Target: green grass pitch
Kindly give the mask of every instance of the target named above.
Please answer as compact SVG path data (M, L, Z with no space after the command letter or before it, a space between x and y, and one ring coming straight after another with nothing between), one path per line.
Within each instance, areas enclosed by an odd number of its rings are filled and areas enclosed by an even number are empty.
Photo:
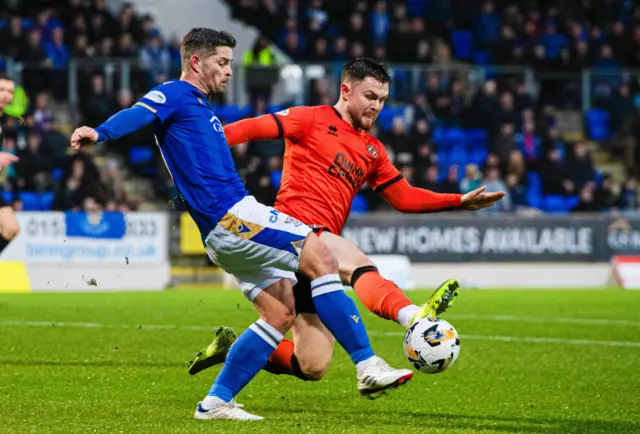
M640 433L640 292L616 290L588 291L513 291L463 290L454 308L444 315L462 335L460 358L450 370L436 376L417 373L407 386L372 402L356 393L355 371L343 350L337 346L329 373L321 383L302 382L294 378L261 373L237 398L248 410L267 418L261 422L194 421L192 417L197 402L205 395L219 367L190 378L185 369L194 352L209 342L212 325L227 324L241 331L257 317L238 291L186 289L158 292L134 293L0 295L0 433L209 433L213 432L324 433L461 433ZM402 327L374 317L360 306L375 350L395 366L408 366L402 351ZM410 295L421 303L430 293L417 290Z

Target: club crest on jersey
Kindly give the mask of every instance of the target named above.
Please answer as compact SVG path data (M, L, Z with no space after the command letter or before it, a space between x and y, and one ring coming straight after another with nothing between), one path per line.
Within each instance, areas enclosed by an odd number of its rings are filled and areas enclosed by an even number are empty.
M378 154L378 153L374 146L370 144L370 145L367 146L367 150L370 154L371 155L375 158L377 158Z
M162 92L155 90L148 92L144 97L144 99L147 99L153 102L160 104L164 104L166 101L166 97Z

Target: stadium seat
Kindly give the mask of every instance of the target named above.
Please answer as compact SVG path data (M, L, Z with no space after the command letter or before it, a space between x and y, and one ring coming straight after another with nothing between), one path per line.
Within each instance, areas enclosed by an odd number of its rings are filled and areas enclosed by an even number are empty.
M270 104L267 109L267 112L270 113L276 113L281 111L285 108L282 105L278 104Z
M560 195L548 195L544 197L543 206L543 210L550 213L563 213L567 211L567 205L564 196Z
M479 148L487 150L488 148L488 135L486 130L480 129L471 129L467 131L467 148L472 151Z
M466 147L466 138L467 138L465 129L459 128L452 128L447 130L446 129L444 140L445 143L448 148L463 149Z
M279 190L281 183L282 175L282 171L272 171L270 175L270 181L272 186L277 190Z
M609 114L605 110L592 108L588 110L586 116L587 130L589 138L593 140L605 140L610 138Z
M45 192L40 194L40 207L42 211L49 211L52 209L52 205L55 197L55 192Z
M356 194L352 203L350 213L355 214L364 213L368 211L368 204L367 200L364 195L363 195L359 193L357 194Z
M542 202L542 196L537 192L529 190L528 192L527 190L526 201L528 206L534 208L541 208Z
M446 130L441 127L437 127L433 130L432 137L433 143L437 146L441 145L444 139L444 135L445 131Z
M144 165L149 163L153 161L153 148L149 146L135 146L130 149L129 158L129 162L134 165Z
M566 198L567 210L570 211L577 207L580 202L580 197L576 195L571 195L573 196L569 196Z
M60 168L54 168L52 171L52 179L55 181L61 181L64 175L64 171Z
M469 155L469 162L478 165L483 165L486 161L488 157L489 153L487 149L483 147L479 147L475 149L473 149Z
M467 60L471 58L473 54L473 36L471 32L467 30L456 30L452 32L452 43L455 57L461 59Z
M392 128L393 120L395 113L392 107L384 107L378 116L377 121L377 125L381 131L390 131Z
M23 203L23 209L26 211L41 211L41 204L40 195L35 192L25 192L19 192L19 197Z
M12 203L13 201L13 193L8 191L4 191L3 193L2 191L2 197L4 201L8 203Z
M490 61L490 58L488 52L484 51L479 51L475 53L474 58L475 64L479 66L484 66L489 65Z
M449 154L449 158L450 164L465 165L470 159L466 152L463 148L453 148Z

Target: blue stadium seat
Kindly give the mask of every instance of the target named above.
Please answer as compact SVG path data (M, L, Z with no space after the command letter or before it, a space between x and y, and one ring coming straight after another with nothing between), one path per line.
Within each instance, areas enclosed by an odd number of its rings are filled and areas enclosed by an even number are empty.
M437 163L440 169L443 170L447 169L451 163L450 162L449 156L447 152L443 151L438 151L436 155L437 157Z
M149 146L135 146L130 149L129 158L129 162L134 165L142 165L147 164L153 161L153 148Z
M467 131L467 146L469 150L474 150L479 148L487 150L488 148L488 135L486 130L480 129L471 129Z
M238 118L231 121L229 122L234 122L251 116L253 113L253 109L251 105L246 105L238 108Z
M527 178L527 185L529 189L532 189L538 192L541 192L541 185L542 185L540 176L537 172L533 172L533 171L528 173Z
M472 150L470 154L469 161L471 163L478 165L483 165L486 161L488 157L489 153L487 149L482 147L478 147L478 148Z
M572 195L567 197L566 200L568 211L572 210L576 207L577 207L580 201L580 197L576 195Z
M3 193L2 191L2 197L4 201L8 203L12 203L13 199L13 193L8 191L4 191Z
M437 127L433 130L432 137L433 142L436 146L441 145L444 139L445 129L441 127Z
M593 140L605 140L610 138L609 114L605 110L592 108L588 110L586 117L587 129L589 138Z
M452 42L454 54L455 57L461 59L470 59L473 54L473 36L471 32L467 30L454 30L452 33Z
M272 171L270 175L270 180L273 187L277 190L281 189L280 188L282 177L282 171Z
M479 51L475 53L474 59L474 63L479 66L484 66L489 65L490 61L490 58L488 52L483 51Z
M464 165L468 162L469 162L470 159L465 150L460 148L453 148L450 153L449 155L449 159L451 164Z
M377 125L381 131L390 131L392 128L393 120L395 113L392 107L384 107L378 116L377 121Z
M465 129L460 128L453 128L446 130L444 140L446 146L450 148L463 149L465 148L467 138Z
M564 196L560 195L548 195L544 198L543 205L543 210L550 213L563 213L567 211L566 206L566 202Z
M363 195L359 193L357 194L356 194L353 201L352 200L351 210L350 210L352 214L357 214L364 213L368 211L368 203L364 195Z
M40 209L43 211L49 211L52 209L52 205L55 197L55 192L43 192L45 193L40 193L39 197L40 201Z
M35 192L25 192L27 191L19 193L19 197L23 203L23 209L26 211L41 211L41 202L39 194Z
M52 179L55 181L61 181L64 175L64 173L62 169L57 167L52 170Z
M269 113L276 113L281 111L285 108L282 105L278 104L272 104L268 106L267 111Z
M35 23L33 18L23 18L22 21L22 28L25 29L31 29L34 25Z
M534 208L541 208L542 202L542 197L540 193L535 191L529 190L528 189L526 196L526 201L528 206Z
M6 21L4 20L0 20L0 29L5 27L6 23Z

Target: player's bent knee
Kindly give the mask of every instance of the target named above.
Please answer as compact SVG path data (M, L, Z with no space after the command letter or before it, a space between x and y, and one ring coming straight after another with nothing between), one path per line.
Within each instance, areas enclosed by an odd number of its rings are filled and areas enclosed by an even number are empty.
M325 376L328 370L329 363L324 363L321 361L315 360L305 363L300 361L300 366L301 370L305 376L309 381L318 381L322 380Z

